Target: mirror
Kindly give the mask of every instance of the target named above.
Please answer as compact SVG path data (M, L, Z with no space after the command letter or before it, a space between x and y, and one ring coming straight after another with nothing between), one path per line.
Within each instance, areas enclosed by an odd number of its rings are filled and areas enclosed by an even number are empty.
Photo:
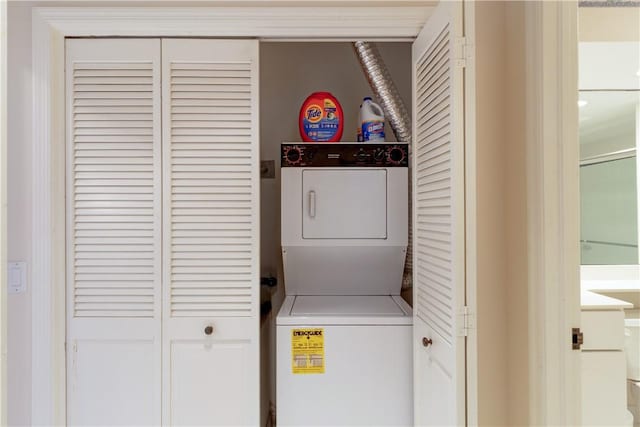
M638 210L637 141L640 137L640 90L582 90L579 97L580 180L581 202L581 264L604 264L609 265L638 264Z

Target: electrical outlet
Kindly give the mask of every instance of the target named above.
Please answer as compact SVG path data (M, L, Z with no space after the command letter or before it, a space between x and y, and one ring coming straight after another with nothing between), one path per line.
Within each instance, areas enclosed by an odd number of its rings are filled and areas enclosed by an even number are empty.
M266 179L274 179L275 177L275 161L273 160L264 160L260 162L260 174L261 178Z

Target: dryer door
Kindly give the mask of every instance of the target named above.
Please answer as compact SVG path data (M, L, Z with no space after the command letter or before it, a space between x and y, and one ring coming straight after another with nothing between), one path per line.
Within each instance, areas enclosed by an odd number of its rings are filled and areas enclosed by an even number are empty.
M385 239L387 235L387 171L383 169L363 169L355 170L324 169L320 170L303 170L302 196L303 202L303 239Z

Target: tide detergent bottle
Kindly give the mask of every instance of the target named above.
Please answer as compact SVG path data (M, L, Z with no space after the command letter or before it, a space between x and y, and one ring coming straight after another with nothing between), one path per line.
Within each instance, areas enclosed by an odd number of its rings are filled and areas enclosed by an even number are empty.
M336 98L330 92L314 92L304 102L301 108L299 116L299 131L304 142L339 142L342 136L344 120L342 107Z
M378 104L374 103L370 97L365 97L362 104L359 117L360 117L361 133L363 142L369 141L384 142L385 140L384 125L384 113L382 109Z

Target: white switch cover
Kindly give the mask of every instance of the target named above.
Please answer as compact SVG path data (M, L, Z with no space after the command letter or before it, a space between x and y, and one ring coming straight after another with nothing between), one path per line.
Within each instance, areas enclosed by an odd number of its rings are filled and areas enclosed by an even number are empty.
M7 277L8 281L8 294L17 294L26 292L26 262L9 262L8 265Z

